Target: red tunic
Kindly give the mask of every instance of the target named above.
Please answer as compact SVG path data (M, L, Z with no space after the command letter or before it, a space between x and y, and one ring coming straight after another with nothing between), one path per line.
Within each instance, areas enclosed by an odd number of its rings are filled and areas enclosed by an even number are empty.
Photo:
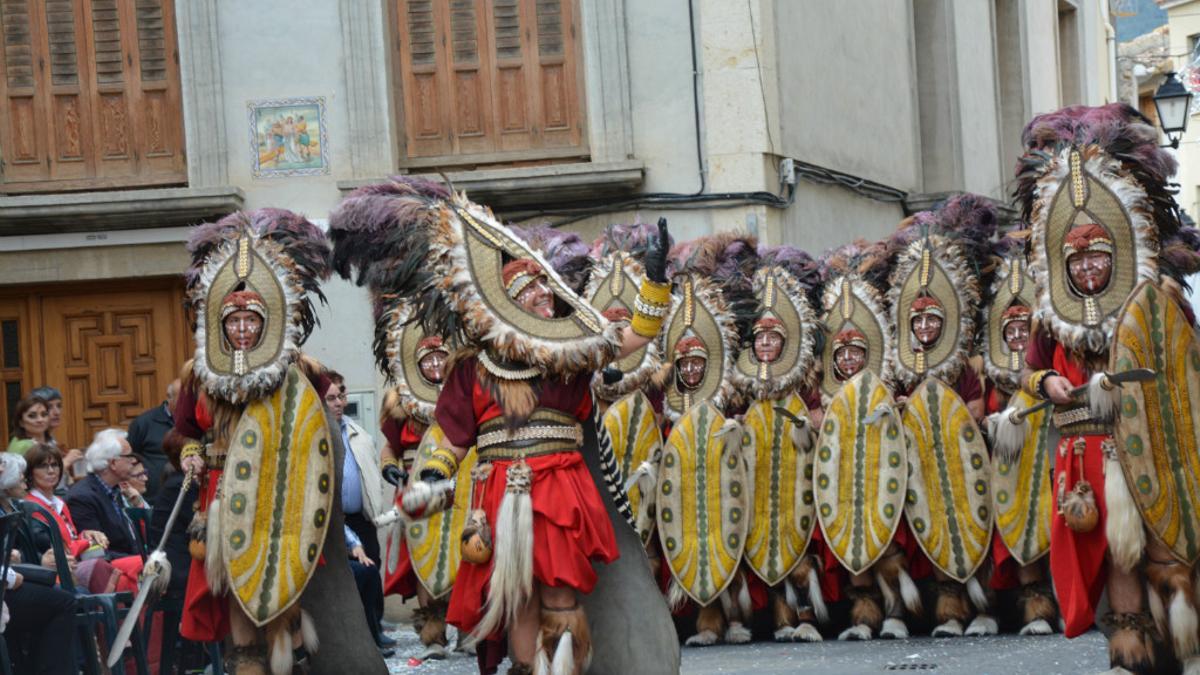
M399 594L404 600L416 595L418 582L407 547L406 539L402 537L399 544L397 568L390 572L385 572L384 595ZM411 461L404 461L405 451L417 448L420 444L421 436L413 419L407 419L401 424L393 418L388 418L381 426L381 430L393 452L403 464L406 471L412 471ZM397 490L395 498L396 505L400 506L403 491ZM383 559L390 560L390 554Z
M1056 511L1052 518L1050 563L1057 599L1065 624L1064 635L1074 638L1092 627L1107 575L1106 560L1107 543L1105 532L1106 514L1104 460L1101 445L1109 436L1101 434L1063 436L1057 447L1053 483L1056 496L1060 483L1069 491L1082 476L1091 484L1099 514L1098 526L1086 533L1076 532L1067 527L1064 517ZM1039 329L1030 336L1026 359L1028 366L1034 370L1054 369L1076 386L1084 385L1092 375L1087 368L1069 355L1064 347ZM1082 464L1082 475L1072 447L1077 438L1086 443Z
M611 563L619 554L611 521L580 452L560 452L526 459L534 475L530 494L533 510L533 574L538 583L553 587L568 587L585 594L591 592L598 578L592 562ZM462 449L473 446L481 424L502 414L498 404L477 380L475 358L461 360L445 380L434 415L450 443ZM478 565L462 561L446 613L448 622L462 630L472 630L482 617L493 562ZM592 403L588 376L580 375L566 381L544 379L533 383L538 392L539 406L569 413L582 421L590 415ZM498 511L505 492L506 477L511 461L496 460L487 479L474 487L476 505L484 510L494 533Z

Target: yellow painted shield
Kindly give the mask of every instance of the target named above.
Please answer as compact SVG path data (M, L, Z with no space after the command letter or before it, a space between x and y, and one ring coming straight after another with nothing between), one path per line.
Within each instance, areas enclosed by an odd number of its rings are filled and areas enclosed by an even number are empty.
M878 560L892 539L901 517L907 480L906 449L899 419L893 414L883 415L873 422L867 418L880 411L890 411L894 404L891 394L878 376L868 369L846 382L830 402L825 415L814 461L815 491L818 516L827 543L841 563L853 574L862 573Z
M903 414L903 423L909 439L909 478L905 509L911 527L925 553L936 567L957 581L966 583L986 556L992 533L993 517L989 484L990 472L986 444L966 405L952 389L936 378L928 378L918 385L909 398Z
M621 398L604 413L603 422L609 435L622 477L628 479L643 463L659 455L662 448L662 437L656 422L651 402L640 389ZM634 483L627 492L633 514L641 514L643 497L640 487ZM639 532L642 541L646 542L653 528L649 527L646 532Z
M674 579L692 599L702 606L710 604L733 579L744 547L746 530L747 488L745 467L739 447L739 433L720 433L726 420L711 403L703 402L692 407L673 428L664 449L659 475L657 525L664 553Z
M1025 441L1014 463L1005 462L994 452L992 459L992 489L996 522L1001 538L1014 558L1022 565L1027 565L1037 560L1049 551L1050 529L1054 506L1052 484L1049 472L1051 455L1050 437L1052 421L1049 410L1035 413L1026 418L1027 431ZM1039 401L1022 390L1012 396L1009 406L1022 409L1035 405Z
M469 514L472 486L470 474L477 461L476 452L472 448L461 463L456 475L455 501L453 507L437 513L427 518L409 522L405 530L408 549L417 578L434 599L443 598L452 588L461 558L460 539L462 530ZM438 447L451 447L439 425L434 424L429 427L421 440L410 476L410 481L417 481L423 465Z
M324 544L334 491L335 466L326 415L320 396L297 367L291 366L273 395L248 404L231 440L222 479L219 516L226 541L221 553L230 586L240 606L256 625L263 626L297 601L312 576Z
M749 524L744 557L751 569L769 585L774 586L785 578L800 561L808 545L816 521L812 483L812 446L800 451L794 441L795 423L775 410L776 406L786 409L797 418L805 419L807 410L803 400L794 394L782 400L755 402L744 414L742 450L746 458L753 487Z
M1120 313L1111 367L1118 372L1134 368L1150 368L1158 374L1153 381L1124 386L1118 422L1116 426L1117 454L1125 473L1128 486L1148 529L1182 562L1192 566L1200 556L1200 421L1195 418L1200 407L1200 341L1177 303L1159 287L1146 281L1135 290Z

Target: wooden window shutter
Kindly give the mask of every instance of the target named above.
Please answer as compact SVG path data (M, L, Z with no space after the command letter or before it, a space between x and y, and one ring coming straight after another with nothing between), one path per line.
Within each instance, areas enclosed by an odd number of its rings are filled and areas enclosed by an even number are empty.
M186 179L181 103L172 0L0 0L5 33L5 109L0 111L5 168L0 192L20 192L117 188L185 183ZM25 148L17 140L29 123L24 120L25 109L38 112L41 126ZM25 78L22 71L26 48L33 73ZM35 171L29 155L39 155L41 167Z
M397 28L408 163L412 165L505 162L584 154L578 47L576 37L574 0L399 0Z

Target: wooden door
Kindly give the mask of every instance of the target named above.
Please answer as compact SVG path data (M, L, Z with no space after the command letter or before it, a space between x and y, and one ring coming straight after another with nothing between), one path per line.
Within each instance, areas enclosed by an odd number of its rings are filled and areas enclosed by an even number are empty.
M0 431L6 434L10 427L11 415L24 393L37 385L30 385L27 381L26 373L30 366L31 354L27 303L24 299L0 298L0 397L4 401L0 408Z
M137 415L164 400L166 385L179 374L189 342L182 307L182 287L176 279L156 282L148 281L137 285L87 291L76 288L41 296L39 305L42 367L43 377L38 381L60 388L64 396L64 421L57 433L58 440L70 447L85 447L96 431L112 426L126 427Z

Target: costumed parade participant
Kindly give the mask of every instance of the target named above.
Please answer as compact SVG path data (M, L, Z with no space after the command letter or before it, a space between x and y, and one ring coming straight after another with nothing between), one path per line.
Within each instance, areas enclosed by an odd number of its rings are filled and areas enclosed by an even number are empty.
M883 378L893 353L885 293L889 267L887 244L858 241L827 253L822 260L822 328L827 338L821 355L823 374L821 390L825 411L813 466L815 502L825 544L850 575L850 626L839 634L839 640L868 640L874 637L905 638L909 635L903 612L921 613L920 595L909 572L909 560L918 547L902 516L908 474L904 431L897 416L882 413L893 408L893 398Z
M819 266L808 254L788 246L760 250L759 267L752 280L759 311L752 328L753 344L740 352L730 376L749 405L742 418L742 450L748 466L749 507L744 562L769 587L776 641L821 641L821 634L813 624L829 622L821 581L823 568L812 486L813 441L817 432L809 415L821 419L820 395L817 389L816 346L819 329L810 298L819 283Z
M1200 545L1200 520L1194 507L1200 503L1200 427L1192 420L1200 378L1200 351L1191 314L1182 296L1182 279L1200 269L1200 232L1182 226L1168 182L1177 164L1159 145L1158 131L1128 104L1111 104L1099 108L1073 107L1033 118L1022 134L1026 152L1019 161L1017 194L1024 219L1032 225L1030 262L1037 285L1035 316L1039 323L1030 338L1022 384L1027 393L1054 403L1052 421L1061 436L1055 453L1053 489L1057 505L1051 528L1050 567L1067 637L1079 636L1093 625L1102 591L1108 594L1109 658L1114 672L1148 672L1156 666L1155 643L1164 643L1186 673L1200 672L1200 622L1197 618L1194 577ZM1006 411L998 424L1021 422L1018 411Z
M226 663L229 673L265 673L268 667L277 675L293 672L293 648L304 648L317 671L386 672L374 645L349 574L344 538L326 535L330 529L340 534L343 524L338 495L342 448L319 394L329 384L322 367L299 350L317 322L311 295L323 300L318 284L329 275L329 244L320 230L301 216L281 209L238 212L194 229L188 244L193 263L187 274L188 305L195 323L196 355L185 367L174 416L175 424L163 447L182 469L201 480L201 497L192 525L192 561L180 634L191 641L220 641L230 634L233 643ZM326 646L317 652L318 633Z
M422 181L400 178L351 193L330 218L339 259L359 268L359 277L408 300L424 330L463 345L449 364L433 416L446 438L417 469L419 481L410 481L403 497L406 513L422 518L446 503L444 485L459 474L469 448L475 445L479 464L469 472L471 514L463 538L469 543L485 530L492 542L478 557L463 555L449 603L447 620L476 640L481 670L492 673L504 655L500 639L506 632L512 673L583 671L591 659L591 672L678 672L678 645L665 604L655 587L639 542L601 486L596 415L589 389L594 372L642 346L657 335L670 298L665 276L665 246L646 256L647 276L629 327L612 324L571 290L549 264L486 209ZM631 636L627 630L630 611L639 617L639 630ZM666 241L665 221L661 223L660 241Z
M996 525L992 543L993 569L989 585L993 591L1019 587L1018 604L1022 636L1051 634L1058 618L1052 590L1046 572L1052 510L1050 427L1050 415L1043 410L1026 419L1027 432L1014 462L1012 452L999 452L995 430L997 413L1009 406L1022 410L1038 402L1020 389L1020 376L1024 367L1034 303L1034 282L1029 273L1025 252L1025 240L1009 236L997 241L993 251L994 273L981 331L981 354L986 377L984 391L985 413L989 415L989 446L992 452L991 490Z
M697 606L696 633L685 642L690 646L750 642L751 634L746 625L755 610L766 607L766 586L740 564L747 536L750 484L741 450L742 434L734 415L738 402L732 372L741 338L750 334L756 308L752 282L757 256L755 240L736 234L715 234L681 244L671 251L672 260L681 262L675 280L676 304L667 323L664 342L674 364L663 400L664 414L671 425L658 469L656 524L660 546L671 576L667 602L680 610L688 599Z
M459 539L465 519L465 509L451 509L433 516L426 521L407 523L400 510L403 486L410 480L420 449L436 444L437 432L424 442L433 425L433 413L449 355L440 336L424 334L418 324L408 323L411 311L407 304L390 302L386 294L378 293L375 302L377 312L375 345L377 362L395 384L384 396L380 429L386 440L382 453L382 469L385 480L398 488L395 508L380 518L387 533L384 595L397 594L406 599L416 596L418 600L413 623L423 648L416 660L439 659L447 657L446 608L459 560Z
M656 575L662 562L658 547L652 543L654 516L653 504L657 470L662 448L662 437L657 414L661 409L661 395L651 399L646 392L662 365L659 340L652 340L640 349L608 366L593 380L593 394L603 413L603 422L612 442L616 463L625 482L624 487L639 535L645 544ZM653 225L610 225L592 247L593 271L583 294L584 298L610 320L629 322L632 318L644 272L641 262L657 232Z
M895 350L890 377L898 410L909 439L908 460L910 467L904 517L933 568L937 583L933 637L994 634L999 630L976 572L987 558L992 535L993 515L989 483L990 471L985 440L976 422L983 417L983 387L968 360L976 341L975 327L980 308L979 269L986 264L997 222L994 208L983 198L968 194L952 197L932 211L920 212L904 223L888 243L894 254L889 291ZM978 613L972 620L971 604Z

